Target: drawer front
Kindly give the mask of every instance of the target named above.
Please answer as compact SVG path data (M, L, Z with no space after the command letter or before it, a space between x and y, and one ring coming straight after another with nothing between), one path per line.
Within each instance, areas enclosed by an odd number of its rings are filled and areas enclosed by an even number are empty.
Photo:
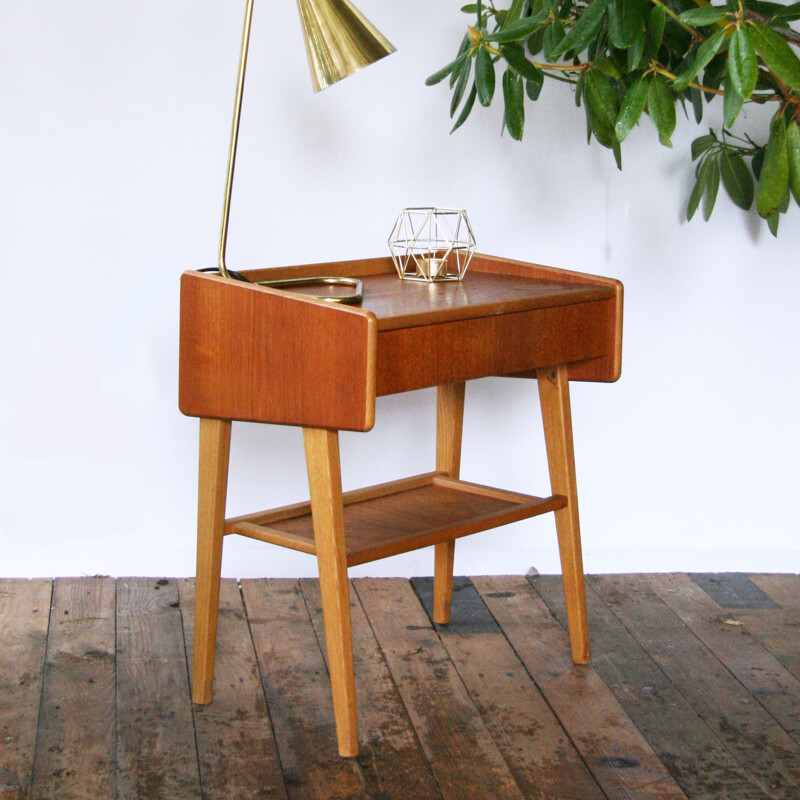
M377 395L384 395L494 375L509 375L556 364L572 363L612 356L615 350L615 299L574 304L444 323L384 331L379 331L377 346Z

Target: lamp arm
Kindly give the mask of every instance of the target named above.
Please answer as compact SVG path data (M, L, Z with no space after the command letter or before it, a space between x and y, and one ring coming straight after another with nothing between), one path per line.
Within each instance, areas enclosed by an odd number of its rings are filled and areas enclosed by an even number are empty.
M228 158L224 199L218 255L218 266L220 274L227 278L231 277L226 265L226 250L231 198L236 156L245 76L248 52L254 0L247 0L246 7L237 82Z

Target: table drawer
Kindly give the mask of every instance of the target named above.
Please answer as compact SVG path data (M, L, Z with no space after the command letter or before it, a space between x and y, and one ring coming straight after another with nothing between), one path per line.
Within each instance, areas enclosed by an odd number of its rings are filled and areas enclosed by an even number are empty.
M384 395L494 375L509 375L556 364L576 362L605 357L614 352L616 301L610 298L605 300L582 303L378 332L377 351L377 395Z

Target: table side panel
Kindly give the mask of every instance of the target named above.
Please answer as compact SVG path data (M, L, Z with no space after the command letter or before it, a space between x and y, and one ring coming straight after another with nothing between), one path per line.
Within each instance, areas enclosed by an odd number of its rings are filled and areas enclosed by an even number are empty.
M181 280L181 313L179 406L184 415L364 431L374 425L376 325L374 316L359 309L327 305L313 300L248 284L231 282L215 276L186 272Z
M510 375L556 364L578 362L611 356L615 347L616 297L605 300L543 308L520 312L378 332L377 357L377 395L383 395L494 375Z

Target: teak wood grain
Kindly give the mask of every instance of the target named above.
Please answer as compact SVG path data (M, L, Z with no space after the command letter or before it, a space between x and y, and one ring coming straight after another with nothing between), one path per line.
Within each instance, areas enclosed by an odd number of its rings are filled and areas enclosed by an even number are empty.
M505 524L563 508L567 500L559 495L543 498L515 493L455 480L438 472L342 494L347 565L352 566L451 540ZM302 503L282 508L228 520L225 532L238 534L313 554L319 553L315 537L311 503Z
M250 279L296 277L321 273L362 278L365 296L360 307L327 304L295 292L231 281L197 271L183 274L181 285L180 409L187 415L350 430L369 430L374 423L375 396L493 375L534 377L533 370L556 363L569 364L570 379L612 381L619 376L621 347L622 287L617 281L513 261L477 255L464 280L430 285L398 280L389 258L247 272Z
M181 312L179 406L184 415L368 431L374 423L375 387L375 318L357 309L332 306L298 295L241 282L228 281L217 276L190 272L183 275L181 283Z

